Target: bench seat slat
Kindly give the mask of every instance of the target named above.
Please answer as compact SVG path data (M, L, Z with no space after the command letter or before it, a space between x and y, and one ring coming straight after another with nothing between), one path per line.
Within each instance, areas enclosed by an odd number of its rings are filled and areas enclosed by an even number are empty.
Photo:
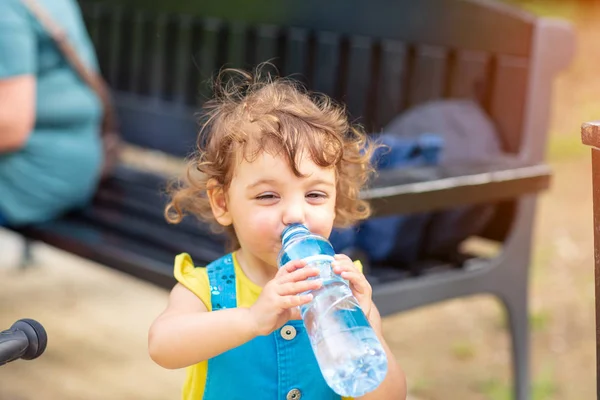
M400 169L381 172L369 189L362 191L362 198L369 200L377 216L396 214L404 214L445 209L462 205L498 202L540 192L548 188L550 184L551 169L545 164L531 165L516 158L506 157L483 164L458 165L450 167L429 167Z
M96 226L87 221L74 217L67 217L30 227L16 230L31 239L38 240L68 252L104 265L165 288L172 287L175 281L172 275L172 270L174 255L155 247L149 246L143 241L128 237L100 226Z
M213 247L200 241L194 244L179 241L181 234L179 227L157 226L152 229L156 232L163 228L162 236L167 240L173 242L168 246L164 246L159 243L146 240L144 231L147 227L129 220L118 224L107 222L110 218L108 213L99 210L88 213L97 213L93 216L73 213L61 219L18 230L29 238L42 241L50 245L144 280L169 290L176 282L173 276L173 263L175 254L185 251L191 255L196 266L203 266L225 253L219 245ZM366 277L376 290L378 286L404 280L411 276L410 271L389 265L365 266ZM451 271L455 266L433 260L423 261L419 270L421 276L445 270ZM126 223L130 224L128 229L123 229Z

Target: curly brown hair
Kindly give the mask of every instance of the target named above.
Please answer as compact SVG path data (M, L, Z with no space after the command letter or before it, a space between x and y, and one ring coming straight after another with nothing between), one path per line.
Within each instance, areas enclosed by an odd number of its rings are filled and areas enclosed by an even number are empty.
M245 71L228 69L222 70L213 82L214 98L205 103L201 114L202 122L195 153L190 157L186 175L171 185L168 190L171 200L165 208L165 217L169 223L179 223L186 214L193 214L202 221L211 223L216 232L223 231L214 218L206 192L210 185L215 183L226 191L231 181L236 157L243 156L250 162L263 151L286 158L295 176L301 177L297 163L302 152L307 151L313 162L322 167L336 167L336 212L335 227L345 227L368 217L371 211L368 203L359 197L360 191L374 171L370 162L373 152L378 145L367 137L361 127L350 123L344 107L335 103L328 96L308 91L291 79L276 77L264 72L264 65L258 67L254 74ZM226 228L230 236L232 250L239 245L233 227Z

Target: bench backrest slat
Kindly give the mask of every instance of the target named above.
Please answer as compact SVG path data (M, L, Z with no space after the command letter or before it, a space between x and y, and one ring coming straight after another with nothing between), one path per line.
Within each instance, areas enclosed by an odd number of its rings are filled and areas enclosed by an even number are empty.
M448 51L446 48L423 45L416 47L413 58L412 72L410 81L410 95L408 105L413 106L428 101L445 97L446 76L449 71L448 58Z
M451 71L451 78L450 97L464 97L481 98L485 98L485 89L484 84L489 75L490 61L491 57L488 53L477 51L460 50L456 52Z
M497 56L492 73L492 80L491 99L489 105L489 112L494 121L495 121L505 148L514 151L519 148L522 141L522 127L525 108L528 79L529 65L529 61L519 57L507 56Z
M407 101L407 96L409 83L407 79L408 75L408 46L401 42L394 40L383 40L381 44L381 54L379 66L378 94L376 102L377 106L376 111L376 126L383 126L406 107Z

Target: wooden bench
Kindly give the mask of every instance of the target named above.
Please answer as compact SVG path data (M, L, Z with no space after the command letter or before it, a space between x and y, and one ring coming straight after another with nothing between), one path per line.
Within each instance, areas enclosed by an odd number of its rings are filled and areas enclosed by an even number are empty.
M592 171L593 212L594 238L594 262L595 297L596 353L596 371L597 399L600 399L600 120L583 123L581 127L581 135L583 144L591 147Z
M505 5L482 0L397 0L393 2L382 0L266 0L250 3L223 0L216 2L97 1L81 1L87 24L96 48L103 73L113 88L125 140L133 145L183 158L193 150L197 129L194 114L208 94L201 84L223 65L246 68L270 59L284 75L294 75L311 89L326 93L346 103L350 113L370 131L377 131L408 107L439 98L476 98L496 124L506 155L485 164L463 164L450 168L432 167L383 172L362 195L371 201L377 216L438 210L466 204L496 203L497 214L482 235L503 244L501 254L491 259L465 255L465 263L425 260L410 273L393 265L369 265L366 273L374 289L374 300L384 315L443 300L482 292L498 295L509 311L513 346L516 399L527 399L528 372L527 305L528 271L536 194L549 186L550 170L544 163L552 80L571 58L574 40L569 26L559 21L540 19ZM165 177L121 164L112 179L101 186L92 204L59 219L19 230L28 241L42 241L169 289L174 283L172 268L174 256L186 250L200 266L224 255L224 238L211 233L207 227L189 218L174 227L163 219Z

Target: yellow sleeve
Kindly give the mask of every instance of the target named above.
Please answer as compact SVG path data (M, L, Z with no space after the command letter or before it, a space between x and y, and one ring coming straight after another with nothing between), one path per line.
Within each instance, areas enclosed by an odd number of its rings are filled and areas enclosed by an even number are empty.
M182 253L176 256L174 264L174 275L176 280L197 296L205 305L210 312L211 310L211 302L210 285L206 269L205 267L195 267L189 254L186 253Z
M362 264L360 260L356 260L353 262L354 264L361 273L363 272L363 268Z

